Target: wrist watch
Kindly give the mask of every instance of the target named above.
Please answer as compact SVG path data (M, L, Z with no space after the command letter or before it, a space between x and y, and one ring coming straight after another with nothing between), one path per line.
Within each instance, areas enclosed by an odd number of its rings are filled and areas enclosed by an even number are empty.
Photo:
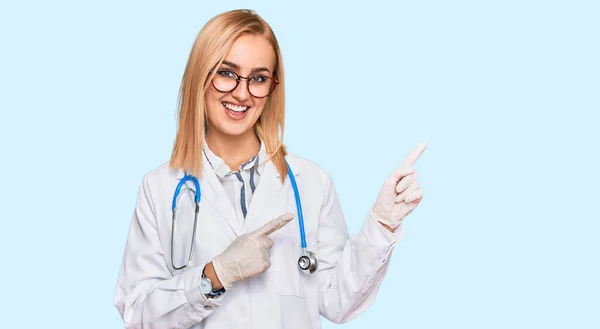
M220 289L215 291L213 288L212 282L210 280L205 274L203 270L199 286L203 294L210 298L215 297L222 295L225 291L224 287Z

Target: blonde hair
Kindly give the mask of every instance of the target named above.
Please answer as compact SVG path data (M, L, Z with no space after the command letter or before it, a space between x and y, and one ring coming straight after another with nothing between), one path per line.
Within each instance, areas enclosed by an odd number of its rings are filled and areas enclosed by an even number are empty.
M200 179L202 170L202 152L206 130L206 116L205 91L211 87L211 81L214 75L213 68L221 64L224 58L236 39L245 34L251 34L262 35L270 42L276 55L274 77L280 82L268 99L264 108L254 127L256 133L264 144L269 157L279 173L282 183L287 173L287 166L285 161L286 149L283 142L285 111L284 74L281 52L275 34L267 23L252 10L233 10L218 15L209 20L199 33L190 53L181 84L179 95L178 129L169 165L174 169L182 169Z

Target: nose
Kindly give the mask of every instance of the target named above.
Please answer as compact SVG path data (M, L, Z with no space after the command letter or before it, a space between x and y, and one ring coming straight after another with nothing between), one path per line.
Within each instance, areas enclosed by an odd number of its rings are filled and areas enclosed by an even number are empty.
M238 85L232 92L232 96L237 100L241 102L246 101L250 96L250 95L248 91L248 80L244 78L240 78L240 81Z

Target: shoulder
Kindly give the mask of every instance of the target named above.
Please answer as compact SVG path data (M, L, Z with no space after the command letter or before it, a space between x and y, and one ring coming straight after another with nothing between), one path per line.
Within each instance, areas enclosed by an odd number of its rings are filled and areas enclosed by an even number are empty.
M180 179L183 175L183 170L176 170L170 167L170 163L167 161L158 165L151 169L143 175L143 183L149 187L159 186L167 183L167 182Z
M321 185L325 188L329 188L333 184L331 176L329 172L315 162L311 160L288 151L286 158L293 172L298 175L299 179L305 180L309 180L313 183L317 183Z

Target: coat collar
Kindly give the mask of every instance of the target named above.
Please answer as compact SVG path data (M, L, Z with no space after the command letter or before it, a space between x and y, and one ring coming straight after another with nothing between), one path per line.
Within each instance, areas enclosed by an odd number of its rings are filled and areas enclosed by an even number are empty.
M258 153L246 162L242 164L240 168L231 168L225 163L223 159L219 157L211 150L206 141L204 141L203 151L203 155L209 163L218 177L221 179L235 171L242 170L247 170L251 169L257 165L257 171L259 175L262 175L263 167L265 166L260 166L261 163L265 163L268 157L264 143L260 140L260 145Z

